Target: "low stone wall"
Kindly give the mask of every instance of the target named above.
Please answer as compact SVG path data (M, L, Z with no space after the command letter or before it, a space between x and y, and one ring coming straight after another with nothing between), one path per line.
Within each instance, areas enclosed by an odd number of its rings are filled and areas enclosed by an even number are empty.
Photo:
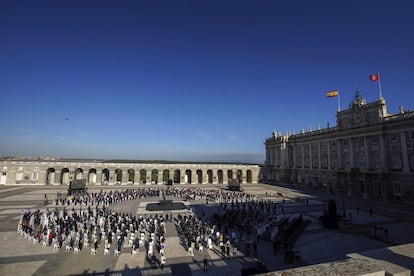
M335 275L348 276L378 276L393 275L406 276L413 275L414 267L414 243L407 244L379 249L356 253L348 254L349 259L346 259L338 261L312 265L260 274L264 276L279 276L302 275L307 275L330 276Z

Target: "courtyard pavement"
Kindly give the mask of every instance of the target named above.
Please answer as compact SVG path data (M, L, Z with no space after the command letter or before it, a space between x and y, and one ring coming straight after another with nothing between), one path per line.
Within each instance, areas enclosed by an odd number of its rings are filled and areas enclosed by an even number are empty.
M244 184L244 191L263 199L275 200L281 203L283 199L276 194L284 193L286 197L283 207L286 213L301 213L310 223L296 241L293 249L299 253L292 264L284 264L283 252L273 255L272 243L265 241L259 242L257 259L263 262L268 271L273 271L345 259L349 253L370 251L396 245L414 242L414 206L391 202L382 202L355 197L304 189L298 186L275 186L263 184ZM166 268L152 270L145 257L145 252L141 251L135 256L130 255L131 249L126 245L119 256L110 255L104 256L103 249L95 255L91 255L89 250L83 250L77 255L62 249L58 250L30 242L16 231L21 212L26 209L43 210L45 193L50 201L56 198L57 192L66 193L65 187L53 186L0 186L0 275L148 275L241 275L241 269L256 266L256 259L243 255L244 249L242 245L234 257L223 259L217 254L217 250L200 252L196 251L194 257L188 255L181 244L172 224L168 226L167 242L168 246ZM338 212L342 214L344 202L347 221L342 222L338 230L322 228L319 219L329 199L336 200ZM203 204L206 202L188 201L188 208L197 213L211 214L220 207L216 204ZM146 211L141 202L132 201L113 206L120 211L131 213L135 212L142 213ZM89 191L104 189L122 189L148 187L149 186L128 186L90 187ZM202 260L206 256L209 261L209 272L203 272ZM205 188L224 188L218 185L201 185ZM50 208L55 206L50 204Z

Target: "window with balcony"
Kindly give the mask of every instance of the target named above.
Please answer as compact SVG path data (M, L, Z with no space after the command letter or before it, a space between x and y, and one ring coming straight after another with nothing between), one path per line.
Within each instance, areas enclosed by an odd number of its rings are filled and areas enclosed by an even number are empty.
M394 170L401 170L402 168L402 163L401 154L397 153L393 153L391 156L391 168Z

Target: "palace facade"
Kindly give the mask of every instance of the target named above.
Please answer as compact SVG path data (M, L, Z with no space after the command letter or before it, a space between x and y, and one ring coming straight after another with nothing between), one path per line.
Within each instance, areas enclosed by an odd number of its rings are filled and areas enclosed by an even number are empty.
M337 125L314 131L302 131L298 134L287 134L283 135L274 131L272 137L265 140L266 159L261 176L263 181L269 183L298 184L303 186L351 195L373 198L381 200L400 200L414 203L414 112L409 110L403 111L401 106L399 114L388 114L385 100L381 97L376 101L368 104L361 98L361 94L357 91L348 109L336 112Z
M0 162L1 173L0 178L0 184L9 185L69 185L71 180L86 179L87 185L150 185L165 184L170 181L174 184L228 184L229 179L237 179L241 184L250 183L257 183L260 166L254 164L200 163L160 162L135 162L90 161L84 160L35 161L19 160L4 160Z

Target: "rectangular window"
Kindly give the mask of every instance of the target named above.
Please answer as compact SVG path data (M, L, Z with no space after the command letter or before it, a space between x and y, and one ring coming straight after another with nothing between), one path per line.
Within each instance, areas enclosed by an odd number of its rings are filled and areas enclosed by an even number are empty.
M16 175L16 181L22 181L24 176L23 172L17 172Z
M319 163L317 157L318 156L313 156L312 159L312 168L318 168Z
M331 169L335 169L337 165L337 160L336 156L332 156L334 157L331 157Z
M378 156L378 158L375 158L374 164L375 162L375 167L376 169L380 169L382 166L381 167L382 163L381 165L381 160Z
M400 154L394 153L391 157L391 163L392 163L391 165L393 169L402 169L402 156Z
M401 185L400 181L394 181L394 192L398 194L401 194Z
M37 181L38 179L38 172L32 172L31 180L33 181Z

